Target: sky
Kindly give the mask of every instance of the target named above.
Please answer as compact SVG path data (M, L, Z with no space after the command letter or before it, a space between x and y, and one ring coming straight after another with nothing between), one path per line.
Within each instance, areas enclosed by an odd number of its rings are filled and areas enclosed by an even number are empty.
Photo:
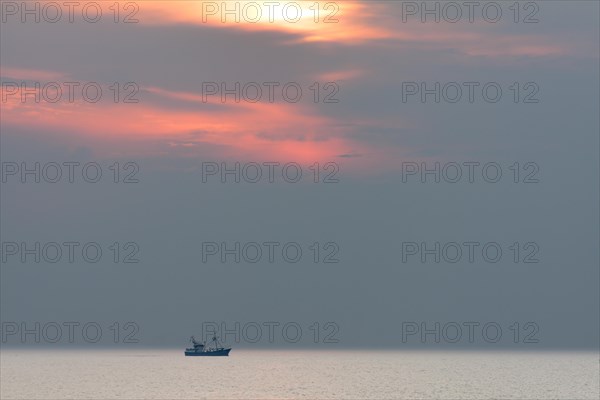
M115 345L111 326L133 323L138 347L184 347L190 334L201 335L209 322L235 330L238 322L242 339L218 332L238 347L401 348L597 349L600 332L599 219L599 4L589 1L483 2L471 9L458 2L350 1L213 2L191 1L80 2L70 9L61 2L3 2L0 28L1 294L2 345L36 346L35 334L22 336L22 328L39 329L43 345L126 346L121 336ZM98 324L104 335L96 343L76 334L73 344L66 339L68 322ZM269 323L303 329L297 342L276 330L274 340L267 339ZM63 327L63 337L54 344L42 328L53 322ZM253 342L254 323L262 327L264 336ZM473 340L468 338L470 324L476 328ZM463 335L454 341L456 324Z

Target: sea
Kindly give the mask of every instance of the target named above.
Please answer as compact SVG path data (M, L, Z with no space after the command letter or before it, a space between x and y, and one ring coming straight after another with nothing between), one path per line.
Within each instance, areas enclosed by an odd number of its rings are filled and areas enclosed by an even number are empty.
M391 351L343 350L327 351L305 350L238 350L234 348L229 357L184 357L182 349L164 350L30 350L3 349L0 353L0 399L479 399L600 399L600 361L598 352L430 351Z

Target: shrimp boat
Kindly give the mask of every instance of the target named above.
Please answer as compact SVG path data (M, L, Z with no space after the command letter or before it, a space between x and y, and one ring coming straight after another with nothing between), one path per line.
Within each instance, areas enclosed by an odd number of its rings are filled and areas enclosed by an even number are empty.
M217 337L213 336L211 343L213 346L206 344L206 341L202 343L197 342L193 336L190 338L193 348L185 348L185 356L228 356L232 348L226 348L222 346L219 342Z

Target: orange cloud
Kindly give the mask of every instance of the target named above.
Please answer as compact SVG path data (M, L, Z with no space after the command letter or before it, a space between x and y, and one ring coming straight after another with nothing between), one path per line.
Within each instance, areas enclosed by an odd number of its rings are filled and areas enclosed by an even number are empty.
M227 2L200 0L198 1L154 1L140 4L139 19L143 23L164 25L176 23L201 25L217 28L253 31L277 31L299 35L300 41L309 42L361 43L370 40L387 37L388 33L376 26L366 23L373 14L373 6L354 1L267 1L239 0Z
M3 78L9 78L17 80L26 80L45 81L49 81L61 79L65 79L66 75L62 73L52 71L32 69L14 68L2 66L0 71Z
M121 21L128 18L137 20L139 24L156 25L176 25L185 24L209 27L215 29L229 29L251 32L262 32L267 31L287 33L296 38L291 41L325 43L334 43L340 45L375 44L397 49L401 45L414 44L438 46L444 49L453 49L469 56L486 56L490 57L521 56L539 57L571 53L578 51L567 38L550 38L546 35L521 35L512 33L509 23L505 19L496 24L486 23L447 23L420 23L416 17L404 23L399 13L400 4L393 2L382 2L351 0L346 1L268 0L238 0L232 1L214 0L171 0L167 1L144 1L121 4L119 17ZM102 1L101 6L107 20L114 18L114 4ZM55 3L50 0L41 1Z
M343 130L335 121L315 114L310 108L300 104L254 103L221 104L211 100L218 107L214 109L182 110L162 107L156 104L117 104L105 101L92 104L81 101L72 103L61 101L56 103L36 102L30 96L23 102L18 88L16 93L12 89L10 95L4 90L0 90L3 101L3 124L44 131L57 131L68 132L92 141L117 141L121 139L140 142L161 140L173 147L182 147L192 149L206 145L216 146L222 149L223 155L262 160L312 162L336 159L337 155L360 151L360 146L345 138ZM149 88L148 92L160 97L184 100L200 106L204 104L200 96L193 93L173 92L157 88Z
M154 1L141 4L139 16L141 23L156 24L190 24L207 26L212 28L231 29L250 31L276 31L298 35L301 42L329 42L343 45L373 43L393 47L403 44L422 44L437 45L457 50L471 56L527 56L536 57L563 54L570 48L564 44L550 43L547 37L536 35L517 35L497 30L495 24L481 24L421 23L417 21L402 23L399 16L389 12L389 7L399 7L395 4L355 1L281 1L277 2L242 0L228 2L227 1ZM280 6L266 7L270 3L276 3Z
M358 69L350 69L346 70L342 70L329 72L318 75L317 80L324 82L335 82L351 80L359 78L365 74L365 71Z

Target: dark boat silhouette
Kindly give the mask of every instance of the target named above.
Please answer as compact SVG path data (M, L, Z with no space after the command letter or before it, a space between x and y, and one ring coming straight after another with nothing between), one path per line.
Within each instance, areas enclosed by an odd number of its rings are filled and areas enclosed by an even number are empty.
M186 348L185 352L185 356L228 356L232 348L224 348L219 342L217 337L214 335L211 341L214 345L214 347L210 347L210 345L206 345L206 342L201 343L197 342L193 336L190 338L193 348Z

